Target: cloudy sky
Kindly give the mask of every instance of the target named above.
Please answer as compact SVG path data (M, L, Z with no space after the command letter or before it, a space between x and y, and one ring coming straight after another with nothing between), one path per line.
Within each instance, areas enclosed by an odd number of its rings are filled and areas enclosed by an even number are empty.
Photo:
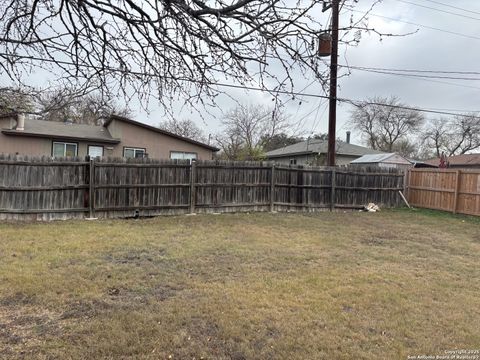
M339 63L358 67L447 71L477 71L480 55L480 3L476 0L384 0L376 6L368 18L369 27L383 33L402 34L417 32L412 35L379 38L376 34L363 33L359 46L341 46ZM339 79L339 97L360 100L375 96L396 96L407 105L421 108L432 109L463 110L467 112L480 110L480 106L477 102L480 86L479 81L452 79L424 79L367 72L353 69L350 74ZM219 133L222 112L236 105L230 96L243 103L272 105L272 98L270 94L235 89L217 99L219 109L210 109L210 114L181 106L180 102L174 106L175 117L193 119L208 134ZM292 131L305 136L314 133L327 133L328 111L326 101L321 99L307 98L286 101L290 97L284 96L285 108L296 125ZM149 104L149 112L142 110L137 100L129 104L137 120L157 126L164 118L164 110L152 100ZM361 143L360 134L348 125L350 107L345 104L339 104L338 115L337 136L343 138L347 130L351 130L354 142ZM324 95L323 91L313 77L297 75L295 91ZM357 18L372 5L373 0L359 0L354 12L343 10L340 22L343 26L349 25L351 16ZM480 75L438 74L426 74L436 76L480 78ZM40 85L45 81L42 74L36 74L32 85ZM323 18L322 23L326 23L327 13L317 15ZM346 69L339 72L345 74Z
M339 63L362 67L446 71L480 71L478 65L480 58L480 4L477 0L439 1L442 3L469 10L468 12L441 5L438 1L418 0L405 1L395 0L384 0L376 6L369 17L369 26L384 33L403 34L419 31L413 35L402 37L384 37L381 41L376 34L364 34L358 47L342 47ZM480 82L451 79L423 79L351 70L352 74L339 80L339 97L359 100L374 96L397 96L407 105L423 108L473 111L480 110L480 106L477 102L480 88ZM300 106L298 101L288 101L285 106L295 121L300 123L299 131L306 135L311 133L328 132L328 110L324 100L305 98ZM218 133L221 110L214 111L214 116L206 115L204 122L197 113L188 109L179 110L179 105L176 113L180 117L191 118L199 123L207 133ZM346 131L351 129L355 143L361 143L360 134L348 125L349 111L350 107L344 104L339 106L338 115L337 136L343 138ZM271 104L272 96L252 91L235 90L228 93L243 102ZM156 125L162 116L162 110L152 105L150 114L137 111L138 118ZM223 110L235 104L224 95L218 100ZM296 88L300 90L310 83L314 78L299 78ZM341 18L341 24L348 24L351 14L357 17L361 14L345 11ZM373 2L360 0L356 10L360 12L369 8ZM321 87L314 83L304 92L322 94ZM480 77L475 75L439 74L443 76L464 77ZM442 10L447 12L437 11L429 8Z

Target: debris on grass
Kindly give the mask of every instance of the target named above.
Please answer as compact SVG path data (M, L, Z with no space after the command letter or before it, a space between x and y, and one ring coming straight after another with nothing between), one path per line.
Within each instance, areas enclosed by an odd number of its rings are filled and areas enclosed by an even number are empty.
M380 210L379 206L373 203L370 203L364 207L364 211L371 212L379 212Z

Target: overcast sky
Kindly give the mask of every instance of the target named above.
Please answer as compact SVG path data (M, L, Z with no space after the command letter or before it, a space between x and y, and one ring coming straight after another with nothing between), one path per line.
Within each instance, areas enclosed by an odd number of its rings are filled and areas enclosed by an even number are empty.
M397 0L386 0L377 5L369 18L369 25L384 33L404 34L418 30L416 34L403 37L386 37L381 40L374 34L369 35L364 33L360 44L356 47L341 48L339 63L368 67L452 71L479 71L480 49L480 2L476 0L440 1L440 2L471 10L467 12L440 5L426 0L413 0L405 2ZM470 111L480 110L478 102L480 85L477 81L467 81L446 79L440 80L431 80L379 74L352 70L352 74L339 80L339 97L361 100L369 97L394 95L410 106L433 109L456 109ZM328 110L324 100L310 98L305 99L300 106L298 101L289 101L286 105L287 110L293 117L295 121L301 120L301 131L305 134L327 132L328 126ZM214 116L205 115L204 122L196 112L186 108L180 111L180 105L176 112L179 117L194 119L209 133L218 133L221 111L216 111ZM354 142L361 143L360 134L348 125L349 112L350 106L339 103L338 114L337 136L343 138L346 131L351 129ZM235 90L228 93L244 102L272 104L272 96L252 91ZM150 115L138 110L136 114L139 120L155 124L159 122L162 115L161 109L151 105ZM298 81L295 88L300 91L314 79L306 78ZM223 95L218 102L225 109L235 104ZM368 9L373 2L360 0L356 10L360 11ZM305 92L322 94L322 89L316 84L312 84ZM352 12L344 12L340 22L347 25ZM465 15L465 17L423 8L419 5ZM459 33L467 36L455 35L447 32ZM478 77L473 74L463 77ZM416 23L425 27L405 23ZM445 31L434 30L427 27L440 29ZM357 18L360 13L353 13Z
M402 37L385 37L381 42L377 35L364 33L358 47L342 47L339 63L357 66L385 68L454 71L480 71L478 65L480 58L480 2L476 0L384 0L376 6L369 17L369 26L384 33L400 34L419 31L413 35ZM480 88L478 81L466 81L450 79L438 80L417 79L352 70L352 74L340 79L338 97L360 100L374 96L396 96L409 106L434 109L456 109L468 111L480 111L480 106L477 102ZM292 117L293 121L301 125L295 129L304 135L327 132L328 112L325 100L310 98L304 98L301 104L298 99L286 102L286 110ZM179 102L175 107L174 112L178 118L189 118L195 121L209 134L219 133L221 112L236 104L227 96L220 96L217 102L221 108L212 111L212 116L202 111L204 120L197 111L182 107ZM149 113L142 110L139 103L134 101L130 105L136 120L156 125L163 120L163 109L153 101L149 103ZM260 103L272 105L272 95L252 91L232 90L228 94L244 103ZM339 104L338 115L337 136L343 138L347 130L352 130L353 142L361 143L360 134L348 125L349 105ZM299 91L312 82L313 78L298 76L295 90ZM317 83L312 83L304 92L325 95ZM356 11L363 11L371 6L372 0L359 0ZM341 25L348 25L352 12L345 12L341 17ZM471 10L467 12L442 5L438 2ZM433 8L464 15L459 16L430 9L425 7ZM480 77L480 75L466 75L465 77ZM406 22L419 24L425 27L404 23ZM35 82L40 85L42 80L37 78ZM361 13L352 13L357 18Z

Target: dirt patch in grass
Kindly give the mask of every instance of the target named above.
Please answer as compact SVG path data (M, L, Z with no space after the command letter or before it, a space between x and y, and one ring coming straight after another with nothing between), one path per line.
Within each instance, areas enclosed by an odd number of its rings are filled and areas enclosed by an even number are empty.
M61 358L84 359L298 359L401 359L413 354L439 354L445 350L458 348L475 349L480 344L478 303L480 290L480 270L477 265L480 254L480 223L475 220L429 212L386 211L381 213L257 214L158 218L134 221L60 222L45 224L0 224L0 295L0 354L3 359L48 359Z
M62 323L56 313L45 310L40 312L38 307L25 306L18 308L7 307L0 310L0 345L3 356L15 358L20 357L30 358L39 356L41 351L42 344L51 341L63 335Z
M369 233L362 237L360 241L362 244L374 246L379 246L388 244L396 240L399 240L398 236L395 235L388 231L384 230L385 231L380 231Z

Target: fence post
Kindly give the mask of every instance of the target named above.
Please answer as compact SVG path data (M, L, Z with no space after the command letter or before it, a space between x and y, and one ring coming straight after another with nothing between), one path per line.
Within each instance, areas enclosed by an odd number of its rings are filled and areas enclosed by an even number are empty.
M196 161L192 159L191 163L190 180L190 213L193 214L195 213L195 191L196 171Z
M271 169L271 175L270 194L270 211L273 212L274 212L275 193L275 164L272 164Z
M335 207L335 199L336 201L335 195L336 177L336 172L334 166L331 170L331 197L330 206L330 210L333 211Z
M95 197L95 186L94 181L95 164L95 160L94 158L90 158L89 163L89 218L92 219L95 217L95 203L94 205Z
M456 214L457 212L458 197L459 193L460 179L461 171L459 170L456 171L455 191L454 196L454 200L453 213Z

